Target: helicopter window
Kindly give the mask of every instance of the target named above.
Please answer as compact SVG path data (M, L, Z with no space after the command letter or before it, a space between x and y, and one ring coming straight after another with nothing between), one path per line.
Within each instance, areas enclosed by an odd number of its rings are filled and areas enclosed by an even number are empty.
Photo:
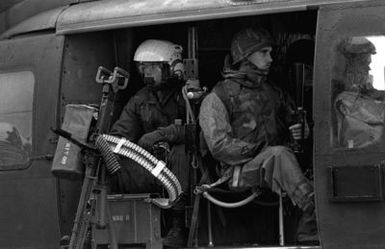
M33 99L33 92L35 80L33 73L29 71L20 71L22 72L0 73L0 170L16 169L24 167L26 163L28 163L32 145L32 121Z
M342 39L336 46L336 56L333 75L333 105L334 111L333 122L334 146L351 149L356 148L362 148L379 143L382 139L384 132L385 111L384 92L385 87L384 76L385 61L383 59L385 55L385 36L356 36Z

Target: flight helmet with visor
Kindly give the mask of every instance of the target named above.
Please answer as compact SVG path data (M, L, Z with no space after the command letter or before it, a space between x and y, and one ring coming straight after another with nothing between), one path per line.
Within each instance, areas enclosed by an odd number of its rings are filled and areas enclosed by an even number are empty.
M182 54L183 49L182 46L163 40L159 40L152 39L144 41L140 44L136 51L134 56L134 60L137 64L138 70L143 78L145 84L152 86L157 86L168 81L170 79L182 79L183 77L184 65L183 67Z

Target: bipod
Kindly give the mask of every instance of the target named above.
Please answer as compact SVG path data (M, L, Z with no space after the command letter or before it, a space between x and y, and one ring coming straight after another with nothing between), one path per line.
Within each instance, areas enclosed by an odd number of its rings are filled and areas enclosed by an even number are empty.
M98 214L103 217L97 220L102 222L101 226L107 227L105 219L106 201L106 191L105 184L103 184L103 176L105 170L101 169L105 167L100 162L100 158L96 163L93 159L89 158L86 163L85 177L83 182L81 194L75 219L70 242L69 249L82 249L84 246L91 227L92 217L95 217L96 208L100 210ZM108 228L111 235L111 248L118 249L114 234L112 224L108 224ZM91 202L91 194L94 194L94 200ZM97 167L95 167L97 163Z
M109 208L107 204L107 192L106 177L107 169L98 150L94 146L82 143L71 136L71 134L62 130L55 130L56 133L66 138L70 141L82 148L83 156L83 162L85 166L85 173L81 193L73 226L69 245L68 249L84 249L87 239L91 239L91 224L95 224L98 229L108 229L110 241L110 248L114 249L118 249L118 246L111 217ZM125 88L128 82L129 74L121 68L115 67L113 72L101 66L99 66L96 76L96 82L102 84L102 95L95 132L89 139L95 143L97 137L101 134L106 133L109 129L111 111L113 107L114 98L117 91ZM96 248L96 245L90 240L92 248ZM120 79L124 79L123 84L119 84Z

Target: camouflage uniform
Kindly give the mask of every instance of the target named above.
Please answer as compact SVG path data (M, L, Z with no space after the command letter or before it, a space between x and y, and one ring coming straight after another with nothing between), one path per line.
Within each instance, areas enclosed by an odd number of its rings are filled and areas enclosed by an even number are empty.
M290 137L289 126L297 139L298 125L291 120L292 106L288 96L266 79L272 62L271 53L274 42L269 33L265 29L248 28L241 31L234 36L231 45L231 57L226 57L223 75L225 80L217 84L212 93L207 96L201 104L200 123L206 143L213 157L221 163L223 169L220 181L229 180L230 187L240 188L268 187L278 193L285 191L294 203L304 211L297 228L297 242L302 243L318 244L317 229L314 206L314 194L312 184L304 177L294 154L286 145Z
M222 164L222 180L230 180L230 187L256 187L267 186L276 192L284 190L295 203L303 209L309 208L313 187L303 174L292 151L284 146L289 140L289 125L293 124L291 119L292 103L288 97L277 87L265 79L259 82L247 77L230 77L218 83L213 90L203 101L200 112L200 124L208 147L213 157ZM234 167L242 165L239 175L235 180Z

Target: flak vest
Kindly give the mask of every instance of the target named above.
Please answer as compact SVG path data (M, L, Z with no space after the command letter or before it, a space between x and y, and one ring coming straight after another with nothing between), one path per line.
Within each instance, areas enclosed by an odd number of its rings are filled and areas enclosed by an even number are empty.
M289 99L278 87L267 81L265 81L253 88L242 85L241 80L235 79L228 79L219 82L213 90L224 104L229 115L229 121L233 132L232 136L257 145L261 149L266 146L282 145L289 141L289 136L288 127L291 122L292 110L294 110L293 105Z
M282 145L289 141L289 136L288 125L292 122L291 118L294 107L288 96L283 93L283 91L270 82L265 81L254 87L250 87L250 81L246 85L242 84L245 80L230 78L218 83L212 91L218 96L225 106L229 117L229 121L232 128L232 137L241 139L247 142L257 144L257 153L267 146ZM231 179L230 184L233 189L242 188L239 184L239 178L242 165L230 167L222 163L221 176L216 182L211 184L213 187Z

